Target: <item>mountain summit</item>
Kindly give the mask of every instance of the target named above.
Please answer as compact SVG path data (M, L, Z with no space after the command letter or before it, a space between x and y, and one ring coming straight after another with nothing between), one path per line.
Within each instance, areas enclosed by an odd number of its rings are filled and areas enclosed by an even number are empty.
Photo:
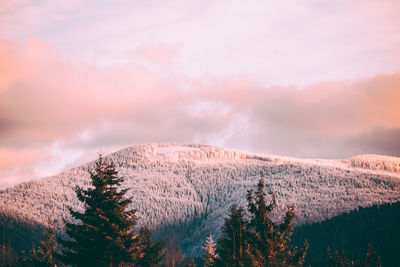
M363 155L341 160L302 159L249 153L213 146L194 144L147 144L133 146L106 156L104 160L114 163L120 175L125 178L124 188L131 188L127 195L133 197L132 208L138 209L139 221L154 229L157 234L164 237L173 235L187 254L197 255L201 250L201 245L210 232L216 237L230 206L234 203L245 204L247 189L254 189L259 179L264 178L268 190L276 193L278 201L276 218L280 218L287 205L294 204L297 217L296 223L300 224L321 221L358 207L400 201L400 158L375 155ZM70 219L67 206L79 209L81 204L76 198L74 190L76 185L85 187L89 185L88 171L94 168L95 163L91 162L51 177L20 184L14 187L0 192L0 218L11 215L18 220L27 220L45 225L49 218L54 221L56 228L62 232L63 223L62 218Z

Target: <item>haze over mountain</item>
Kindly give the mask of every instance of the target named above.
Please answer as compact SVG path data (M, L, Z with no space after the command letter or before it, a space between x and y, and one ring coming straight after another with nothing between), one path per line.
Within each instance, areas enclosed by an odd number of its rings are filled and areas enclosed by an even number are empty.
M213 146L194 144L148 144L133 146L106 156L106 160L115 164L120 176L126 177L123 187L131 188L127 196L133 196L133 208L137 208L140 222L156 230L156 235L165 237L175 232L184 252L193 255L198 255L202 243L211 231L216 237L230 206L234 203L245 204L246 190L255 188L259 178L264 178L268 189L276 193L278 201L278 208L275 215L278 219L287 206L294 203L297 215L296 223L301 224L324 220L343 212L370 205L400 201L400 158L375 155L362 155L339 160L303 159L248 153ZM49 218L54 221L56 229L62 230L62 218L70 219L67 207L82 208L73 191L76 185L87 186L89 181L88 171L95 165L91 162L86 164L40 180L23 183L0 192L0 218L10 216L19 220L25 220L46 224Z

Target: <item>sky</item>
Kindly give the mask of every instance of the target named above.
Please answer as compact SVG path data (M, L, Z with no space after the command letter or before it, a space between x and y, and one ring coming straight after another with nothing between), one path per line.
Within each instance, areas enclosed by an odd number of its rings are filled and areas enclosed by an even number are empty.
M396 0L371 0L239 1L233 0L173 1L108 1L14 0L0 2L0 184L12 184L48 176L96 158L98 152L109 153L128 146L145 143L202 143L261 153L308 158L343 158L366 153L400 156L400 15L400 2Z

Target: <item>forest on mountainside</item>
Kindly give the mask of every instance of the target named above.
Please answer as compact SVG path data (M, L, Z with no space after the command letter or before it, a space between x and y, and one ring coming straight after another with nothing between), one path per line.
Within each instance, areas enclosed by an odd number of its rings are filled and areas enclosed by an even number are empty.
M400 202L380 205L365 208L361 207L348 213L344 213L326 221L295 227L292 236L292 245L301 246L306 239L309 244L309 248L306 255L304 266L327 266L328 262L328 256L327 249L329 245L332 255L336 251L341 252L343 251L349 259L354 261L363 257L366 253L370 243L382 262L382 266L398 266L399 262L398 255L398 251L400 251L400 227ZM0 259L7 258L11 248L11 257L15 257L19 251L23 249L27 251L31 248L33 241L37 246L47 231L45 226L30 222L16 219L12 217L3 214L0 217L2 228L1 249L5 244L4 249L5 255L3 255L3 249L0 250ZM166 252L166 262L172 262L172 258L183 263L192 263L189 257L183 255L177 241L175 240L165 245ZM199 257L196 261L199 267L203 263ZM181 238L182 233L174 236L177 239ZM200 243L207 240L199 240ZM10 243L10 250L8 247Z
M361 207L348 213L344 213L325 221L300 226L295 228L292 240L294 244L298 245L306 239L310 245L305 261L305 265L310 264L313 266L322 266L326 265L327 257L327 247L329 246L331 251L344 251L349 259L357 259L363 256L367 251L370 243L381 259L384 266L399 266L400 261L399 257L400 245L400 202L396 203L379 205L365 208Z
M345 160L308 160L250 154L215 147L199 145L176 146L172 145L144 145L125 149L107 156L105 160L116 167L118 174L125 179L121 184L121 189L128 189L127 198L132 197L132 203L128 205L130 209L137 209L138 226L151 225L153 240L168 239L174 240L166 245L166 259L173 261L179 258L184 262L189 262L191 257L201 258L203 241L211 234L216 241L221 237L221 228L232 204L246 206L246 190L255 190L258 179L264 179L267 193L274 192L277 198L277 202L271 215L272 220L282 220L288 205L294 204L295 217L292 226L328 219L336 220L336 215L356 209L363 212L365 207L400 201L400 183L397 171L398 158L391 158L386 165L380 162L388 160L379 156L361 156ZM37 244L46 234L46 226L49 219L58 235L63 235L63 218L70 220L69 207L78 210L84 208L73 189L77 186L87 190L90 186L89 173L96 169L93 162L64 172L56 176L22 184L0 192L0 223L4 233L1 240L2 246L2 257L15 256L15 251L30 250L32 242ZM306 261L319 263L327 257L326 248L331 245L332 251L345 249L349 258L354 259L366 253L370 241L361 240L359 252L353 252L351 246L347 248L340 245L349 243L328 239L341 236L328 229L312 230L319 228L320 223L303 226L309 229L302 235L301 227L295 228L294 243L307 239L311 245ZM398 222L398 217L388 218L379 223L383 229L387 229L391 233L395 227L388 224ZM373 238L386 238L387 242L394 244L392 233L387 236L380 234ZM359 236L368 236L371 229L365 227L359 231ZM379 214L382 208L375 208L379 211L368 216L372 221L376 217L384 217ZM381 250L372 239L371 243L379 254ZM351 223L344 223L338 229L347 227ZM346 231L341 238L346 241L347 236ZM317 235L326 236L326 242L321 238ZM391 258L383 255L383 260ZM348 230L352 233L358 231Z
M106 156L105 159L116 166L120 175L125 178L122 188L132 188L127 193L127 197L133 197L131 208L138 209L139 224L152 226L155 237L175 236L184 254L198 257L201 253L201 246L198 241L205 238L211 232L215 238L219 238L219 232L230 206L235 203L241 205L245 204L247 189L254 189L259 179L264 178L268 190L274 191L277 195L278 201L274 216L278 217L283 214L287 205L296 204L296 214L295 225L325 220L353 209L400 200L400 175L396 172L400 158L366 155L343 160L310 160L246 153L225 148L194 144L183 145L165 144L153 144L130 147ZM87 187L89 183L88 171L93 170L94 164L90 163L63 172L55 176L20 184L0 192L0 213L12 214L25 220L46 225L49 218L53 221L56 232L62 231L62 217L69 217L67 206L78 208L82 207L73 190L76 186Z

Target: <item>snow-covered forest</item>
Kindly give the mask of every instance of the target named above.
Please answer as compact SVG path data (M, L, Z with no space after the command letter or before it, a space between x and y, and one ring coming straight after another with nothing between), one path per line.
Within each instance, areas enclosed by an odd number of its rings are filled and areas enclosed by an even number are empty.
M133 196L132 208L138 209L139 224L145 224L155 230L157 236L176 231L182 233L178 240L184 252L191 255L200 255L203 242L210 234L217 238L230 206L234 203L245 204L246 189L254 189L259 179L263 177L269 190L277 193L278 205L275 216L279 219L289 204L294 204L297 216L296 223L301 224L325 220L343 212L350 211L360 206L364 207L384 203L400 201L400 158L372 155L363 155L341 160L300 159L248 153L205 145L149 144L130 147L104 157L107 161L115 164L120 176L125 178L124 188L131 188L127 196ZM45 225L49 218L54 221L56 229L62 232L63 224L62 217L69 219L68 206L79 208L80 203L76 198L74 190L76 185L87 186L89 179L88 171L93 169L92 162L57 175L26 183L1 191L0 196L0 216L15 216L18 220L35 222Z

